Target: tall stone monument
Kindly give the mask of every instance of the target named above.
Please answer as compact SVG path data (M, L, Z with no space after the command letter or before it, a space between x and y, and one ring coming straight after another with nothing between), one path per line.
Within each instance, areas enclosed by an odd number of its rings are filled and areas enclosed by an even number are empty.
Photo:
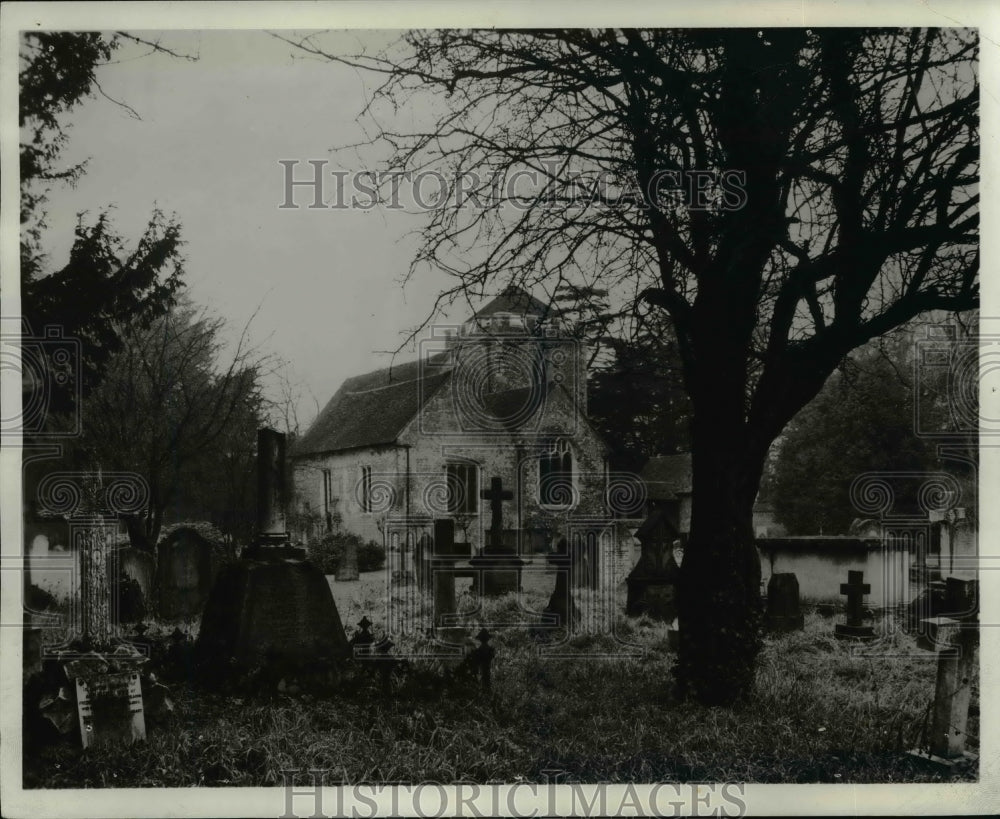
M197 645L199 660L207 666L220 665L236 670L247 670L271 663L302 672L344 659L348 653L348 643L327 579L320 569L306 559L305 550L291 545L284 524L285 482L284 435L268 428L258 431L258 494L257 535L254 543L243 550L240 560L221 569L204 610Z

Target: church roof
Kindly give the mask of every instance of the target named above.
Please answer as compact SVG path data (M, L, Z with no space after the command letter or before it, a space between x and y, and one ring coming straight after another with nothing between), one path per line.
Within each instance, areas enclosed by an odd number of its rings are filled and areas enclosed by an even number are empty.
M672 455L651 457L640 473L646 485L649 498L655 500L673 500L683 494L690 494L692 490L692 464L690 452Z
M434 367L434 372L421 378L420 361L414 361L388 368L384 368L347 379L327 404L294 449L296 456L343 450L359 447L389 444L394 442L407 424L450 375L451 369Z
M548 306L525 291L516 287L509 287L498 296L474 314L472 318L484 318L499 313L511 313L517 315L531 315L544 316L551 312Z
M452 369L440 360L448 353L441 353L429 373L417 360L347 378L294 448L294 456L310 455L362 447L392 444L425 403L450 376ZM548 310L545 304L518 288L508 288L474 315L474 319L505 312L521 315L544 315ZM488 413L499 419L518 417L528 398L526 390L515 389L486 397Z

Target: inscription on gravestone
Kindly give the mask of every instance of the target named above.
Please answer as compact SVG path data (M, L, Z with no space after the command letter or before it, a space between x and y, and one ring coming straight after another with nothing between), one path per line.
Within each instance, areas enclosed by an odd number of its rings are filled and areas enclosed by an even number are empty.
M139 673L134 672L75 678L75 683L81 734L83 748L102 745L128 744L146 738L143 703Z

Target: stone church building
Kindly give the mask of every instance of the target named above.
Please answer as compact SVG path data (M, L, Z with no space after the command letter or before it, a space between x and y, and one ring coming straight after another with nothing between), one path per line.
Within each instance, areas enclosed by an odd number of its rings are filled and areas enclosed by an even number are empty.
M433 532L434 519L453 518L457 537L479 550L491 525L491 504L481 496L499 478L503 487L502 527L516 537L521 555L544 550L558 537L590 539L590 561L595 567L615 558L598 552L627 552L630 545L617 547L616 517L608 508L608 448L588 420L585 357L575 341L567 337L546 306L520 289L507 289L460 325L435 329L421 343L420 359L346 379L293 450L296 519L311 522L296 534L308 537L337 527L385 545L391 553L409 551L421 536Z

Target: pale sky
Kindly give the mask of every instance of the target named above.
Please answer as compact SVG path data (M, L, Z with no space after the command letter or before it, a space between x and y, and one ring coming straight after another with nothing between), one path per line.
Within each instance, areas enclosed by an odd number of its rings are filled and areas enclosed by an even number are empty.
M398 283L414 255L416 239L406 234L422 225L426 216L379 210L308 210L312 192L298 189L299 210L278 210L285 192L280 158L301 160L296 177L307 178L310 159L330 159L330 168L375 169L377 155L331 151L364 139L357 117L376 80L347 67L306 57L262 31L167 32L161 42L175 51L200 55L196 63L156 54L140 57L145 50L127 43L97 75L104 92L136 109L141 121L100 95L85 101L65 119L73 125L64 158L67 163L89 158L88 171L75 189L57 187L50 193L47 246L52 271L66 263L78 212L115 205L114 223L128 242L138 239L155 205L181 221L189 296L229 320L235 334L259 307L251 327L253 341L291 363L293 378L307 390L299 412L303 426L313 419L317 400L322 406L344 378L390 363L376 351L396 348L407 329L424 319L447 278L431 272L402 290ZM325 42L344 53L357 52L362 43L379 46L394 42L397 32L331 33Z

